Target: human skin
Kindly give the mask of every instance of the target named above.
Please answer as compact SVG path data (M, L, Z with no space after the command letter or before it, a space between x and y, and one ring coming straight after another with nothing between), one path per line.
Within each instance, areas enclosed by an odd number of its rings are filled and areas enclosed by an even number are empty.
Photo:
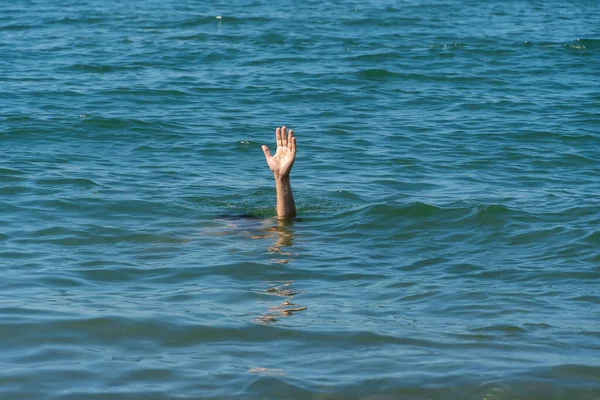
M290 173L296 157L296 139L293 135L293 129L289 130L284 126L276 129L276 137L277 149L275 155L271 155L270 149L265 145L261 146L263 151L268 165L274 176L277 196L277 203L276 208L278 219L292 219L296 214L296 210L290 180Z

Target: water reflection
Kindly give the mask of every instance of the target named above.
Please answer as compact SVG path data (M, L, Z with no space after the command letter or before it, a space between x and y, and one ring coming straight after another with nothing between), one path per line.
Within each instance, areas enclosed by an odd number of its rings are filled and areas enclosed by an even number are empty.
M265 294L277 296L286 298L282 303L276 306L271 306L265 314L258 317L257 320L262 323L270 324L275 322L282 317L289 317L298 312L306 310L305 306L298 305L292 302L292 299L298 294L304 292L289 288L295 281L284 281L280 282L270 282L271 287L264 291Z
M282 317L289 317L298 312L306 310L306 307L295 304L292 301L296 295L302 292L290 287L294 283L293 279L288 281L276 281L268 282L270 287L264 291L265 294L284 298L283 302L276 306L269 307L267 313L258 317L257 320L262 323L270 324L275 322ZM293 244L293 221L277 220L277 224L266 229L266 233L276 240L267 250L269 254L274 254L285 257L278 257L272 261L282 264L287 264L292 261L294 254L288 250Z
M203 232L205 235L216 236L241 235L253 239L276 239L272 246L268 247L269 254L278 254L291 257L294 254L283 251L282 248L293 246L293 221L288 221L273 219L261 219L248 213L247 215L221 215L213 221L217 224L212 227L206 227ZM287 263L291 259L283 259L282 263Z
M268 241L267 254L272 255L271 262L279 264L288 264L293 261L295 255L291 250L294 244L294 220L262 219L252 215L222 215L215 219L216 226L206 228L204 233L213 236L238 235L251 239ZM255 291L259 293L282 298L282 302L278 305L269 307L265 313L256 318L257 322L268 324L274 323L280 319L289 317L298 312L306 310L306 307L293 303L295 296L303 292L292 287L295 282L291 280L281 280L277 281L266 281L267 289L262 288Z
M267 368L259 367L253 367L255 368L250 368L250 372L258 374L276 376L283 376L285 375L282 369Z
M270 254L279 254L279 255L288 256L284 258L279 258L278 263L287 263L292 260L293 253L284 251L283 248L293 246L293 221L277 220L277 225L269 227L266 231L270 234L270 237L276 239L272 246L267 249Z

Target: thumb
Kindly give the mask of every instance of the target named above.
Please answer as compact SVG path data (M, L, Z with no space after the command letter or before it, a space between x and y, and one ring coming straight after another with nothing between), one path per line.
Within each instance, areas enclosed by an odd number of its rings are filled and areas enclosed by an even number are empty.
M272 157L269 149L266 145L262 145L262 149L265 156L267 160Z

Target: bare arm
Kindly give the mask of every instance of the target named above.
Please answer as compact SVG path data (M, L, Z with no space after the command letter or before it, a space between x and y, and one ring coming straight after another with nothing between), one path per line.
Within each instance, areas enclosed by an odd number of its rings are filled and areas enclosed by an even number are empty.
M290 180L290 173L296 157L296 139L293 135L293 130L288 130L285 126L276 129L276 135L277 147L276 154L272 156L268 147L264 145L262 147L267 163L274 175L276 185L277 199L277 204L276 208L278 218L282 219L293 218L296 214L296 209L292 192Z

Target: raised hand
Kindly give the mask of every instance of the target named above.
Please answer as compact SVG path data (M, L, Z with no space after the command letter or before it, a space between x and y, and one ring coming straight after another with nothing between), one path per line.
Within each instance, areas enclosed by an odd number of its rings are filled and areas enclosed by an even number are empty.
M296 157L296 139L293 135L293 130L291 129L287 132L287 128L284 126L276 129L276 135L277 149L275 155L271 155L269 148L265 145L261 146L263 151L268 165L276 178L280 178L289 177L293 165Z
M288 129L284 126L276 129L276 136L277 148L275 156L271 155L269 148L264 145L262 147L267 163L274 175L277 195L277 203L276 208L278 219L288 219L293 218L296 214L296 210L289 176L296 157L296 139L293 135L293 130L286 131Z

